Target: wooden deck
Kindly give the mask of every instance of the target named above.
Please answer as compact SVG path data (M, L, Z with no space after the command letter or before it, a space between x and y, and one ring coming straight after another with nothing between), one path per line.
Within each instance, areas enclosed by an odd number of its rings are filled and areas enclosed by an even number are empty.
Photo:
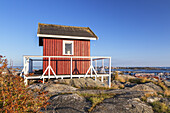
M91 77L96 77L96 75L91 75L93 76L89 75L78 74L76 75L72 75L72 78L79 78L84 77L82 78ZM32 76L28 76L25 78L30 79L43 79L41 77L43 76L41 75L34 75ZM58 80L59 79L67 78L71 78L70 75L57 75ZM107 77L110 75L108 74L98 74L97 77ZM51 78L56 78L54 75L50 75L50 79ZM48 74L47 76L46 74L43 78L49 78Z
M24 78L24 82L26 86L28 84L28 80L35 79L43 79L43 83L44 83L44 79L49 79L53 78L58 79L71 78L69 79L76 78L82 78L91 77L95 77L95 80L97 80L97 77L101 77L101 81L103 82L103 77L108 77L108 84L110 88L111 86L111 57L107 57L91 56L24 56L24 67L20 75L20 76ZM70 60L70 71L69 69L70 74L62 74L62 75L55 73L54 69L53 71L53 66L51 66L51 58L69 58ZM32 58L47 58L48 60L48 65L44 71L43 69L43 73L41 76L41 74L30 76L26 76L30 73L32 73L33 67L31 62ZM90 59L90 65L88 69L85 74L74 74L73 71L73 59L77 59L75 58L84 59ZM97 60L102 60L102 73L104 74L98 73L97 72ZM105 73L104 66L104 59L109 59L109 69L108 73ZM93 60L95 63L95 68L93 65Z

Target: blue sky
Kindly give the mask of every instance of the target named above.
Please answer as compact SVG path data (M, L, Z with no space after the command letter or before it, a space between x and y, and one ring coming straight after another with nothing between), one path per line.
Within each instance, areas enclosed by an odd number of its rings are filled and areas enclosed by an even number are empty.
M22 65L22 55L42 55L42 47L38 47L38 39L36 36L37 31L38 23L43 23L65 25L90 27L96 34L100 39L96 41L91 41L91 56L112 56L112 66L170 66L170 0L47 0L33 0L15 1L1 0L0 3L0 54L6 55L8 59L13 59L15 65Z

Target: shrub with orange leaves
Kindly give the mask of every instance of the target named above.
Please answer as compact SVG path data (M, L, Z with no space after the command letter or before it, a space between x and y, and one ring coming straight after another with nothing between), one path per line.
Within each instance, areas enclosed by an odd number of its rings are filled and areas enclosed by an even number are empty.
M0 74L0 112L33 112L37 112L43 107L45 107L49 104L47 103L48 97L44 95L46 94L42 92L39 91L41 90L37 90L35 91L30 89L26 87L23 81L23 80L24 79L19 76L8 75L4 75ZM0 66L1 68L2 69L6 67L7 65L7 60L3 57L0 54L1 59L0 60L0 64L4 64Z
M3 70L7 67L7 60L5 56L0 55L0 74L1 74Z

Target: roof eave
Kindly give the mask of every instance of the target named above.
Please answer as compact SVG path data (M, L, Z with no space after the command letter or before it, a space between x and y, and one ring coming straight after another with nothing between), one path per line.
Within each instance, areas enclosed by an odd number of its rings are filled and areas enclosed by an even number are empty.
M96 38L97 41L99 39L95 33L88 27L87 27Z
M75 36L71 36L57 35L53 35L45 34L41 34L37 33L37 37L43 37L54 38L58 38L71 39L78 39L82 40L80 39L85 40L98 40L98 36L97 38L95 37L83 37Z

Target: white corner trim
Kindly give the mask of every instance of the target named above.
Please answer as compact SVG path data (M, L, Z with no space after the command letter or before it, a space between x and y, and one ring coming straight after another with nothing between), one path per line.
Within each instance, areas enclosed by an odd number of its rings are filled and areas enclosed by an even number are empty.
M71 41L63 40L63 55L74 55L74 41ZM72 45L72 54L65 54L65 44L67 43L71 43Z
M57 38L63 38L76 39L81 39L92 40L96 40L96 38L95 37L91 37L87 38L89 37L85 37L71 36L67 36L59 35L55 35L41 34L37 34L37 37L44 37Z

